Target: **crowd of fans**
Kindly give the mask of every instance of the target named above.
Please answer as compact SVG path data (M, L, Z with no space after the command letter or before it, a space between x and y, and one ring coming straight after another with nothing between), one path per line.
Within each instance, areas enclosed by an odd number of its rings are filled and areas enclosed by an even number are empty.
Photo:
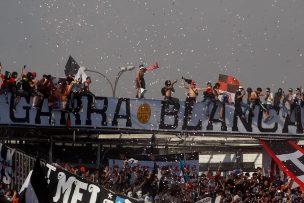
M19 203L19 195L17 190L13 189L9 189L8 190L7 185L3 184L5 183L0 183L0 203Z
M37 79L37 73L33 72L27 71L25 65L22 69L20 76L16 71L11 73L7 71L3 74L0 68L0 74L2 81L0 81L1 87L1 93L6 94L6 101L8 104L8 99L7 95L8 91L14 95L13 107L13 111L16 111L16 108L22 96L28 99L33 96L32 107L35 108L40 108L43 100L47 98L48 102L49 108L54 109L69 110L73 112L78 112L82 107L81 96L84 94L89 95L89 98L92 99L92 108L95 108L95 97L90 90L91 78L87 77L85 81L81 81L81 76L78 80L74 75L70 75L65 78L55 78L50 75L43 75L41 79ZM73 104L76 98L77 104Z
M37 79L37 73L28 71L25 66L21 69L21 74L14 72L11 73L7 71L3 74L0 66L0 74L2 81L0 81L1 87L1 93L6 94L10 92L14 95L13 110L16 111L16 107L22 97L28 98L33 96L32 107L35 108L40 107L42 99L48 99L48 104L51 109L55 108L77 112L82 108L81 98L83 94L87 94L92 101L92 108L95 108L95 96L90 90L91 79L88 76L83 82L81 77L76 78L74 75L70 75L65 78L55 78L50 75L43 75L41 79ZM231 94L227 94L220 90L220 83L216 83L212 86L212 82L208 82L206 87L202 88L197 87L193 80L182 78L184 86L187 90L186 105L192 106L197 100L198 92L202 90L204 98L202 101L207 103L206 116L209 116L211 109L208 107L213 103L221 108L226 103L234 103L237 110L238 114L245 117L247 113L253 115L254 109L257 104L264 112L264 121L266 122L272 119L269 109L273 109L279 114L280 110L284 118L291 115L292 111L299 111L300 107L304 107L304 94L301 88L294 89L289 88L286 94L281 87L274 94L269 87L264 91L259 87L255 90L249 87L245 90L241 85L236 92L235 98L231 98ZM179 99L172 97L174 85L177 81L166 80L161 92L165 100L167 100L178 103ZM223 119L223 113L220 109L220 119ZM142 65L139 71L143 70ZM8 96L5 101L8 103ZM75 105L75 100L77 101Z
M278 115L281 112L283 118L291 118L292 112L296 112L300 111L300 107L304 107L304 93L302 89L298 87L294 90L293 88L289 88L287 93L284 92L282 88L278 88L278 89L274 94L268 86L264 92L259 86L255 91L250 86L245 90L243 86L239 86L234 95L233 99L231 94L220 90L221 83L216 83L212 86L212 82L207 82L207 86L204 88L197 87L195 81L183 78L184 86L187 90L186 105L192 106L197 100L198 92L201 91L203 92L203 98L202 102L205 102L207 107L205 112L206 116L209 116L211 112L210 105L213 104L220 108L219 114L219 118L223 120L223 105L228 104L234 104L239 115L244 118L248 115L254 115L255 106L259 106L263 110L264 114L264 122L270 121L273 117L270 113L270 109L274 109ZM164 100L175 102L180 101L176 98L172 97L172 93L174 92L174 85L177 81L176 80L172 82L169 80L165 80L165 86L161 90L162 95L164 96Z
M253 115L254 108L258 105L263 110L264 114L264 123L270 120L274 117L270 115L270 109L274 109L278 115L282 111L282 117L284 118L288 117L290 120L292 112L296 112L294 115L296 117L300 114L296 114L302 110L299 108L304 106L304 94L301 88L296 88L295 92L292 88L288 88L288 93L284 93L283 88L279 88L273 95L270 88L266 88L265 92L262 91L262 88L258 88L254 91L250 87L245 91L241 85L235 95L235 106L239 114L245 116L246 112ZM246 100L244 103L243 98L246 94L247 96Z
M190 175L177 175L176 172L169 167L163 167L158 173L158 170L148 170L137 165L133 166L123 165L121 169L115 164L112 169L107 165L101 170L90 171L85 166L75 167L65 164L62 167L69 171L119 194L138 199L148 203L165 203L169 202L180 203L196 202L205 198L209 197L214 201L222 203L266 203L270 202L274 203L287 202L304 202L304 194L296 184L288 177L275 176L271 177L263 175L262 170L259 166L254 172L248 173L244 173L240 170L235 170L231 171L224 177L220 169L214 172L209 171L198 176L198 174Z

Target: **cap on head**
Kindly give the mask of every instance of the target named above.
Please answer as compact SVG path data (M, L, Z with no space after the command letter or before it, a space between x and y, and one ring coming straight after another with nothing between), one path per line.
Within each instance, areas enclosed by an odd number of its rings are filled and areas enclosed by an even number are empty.
M140 66L139 64L139 70L146 69L142 63Z
M270 92L270 88L266 88L266 92Z
M288 89L289 92L293 92L293 89L291 88Z
M243 86L239 86L239 89L244 89Z
M197 82L193 81L192 80L191 85L196 85L196 83Z

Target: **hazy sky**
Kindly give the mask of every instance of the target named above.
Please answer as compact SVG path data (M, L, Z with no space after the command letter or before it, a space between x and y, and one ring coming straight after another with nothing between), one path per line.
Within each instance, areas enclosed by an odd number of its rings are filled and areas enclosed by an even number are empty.
M133 64L137 66L142 63L151 64L157 61L161 68L152 72L147 73L145 77L148 87L147 98L161 98L160 90L166 79L178 79L182 76L193 78L200 85L204 85L209 80L216 81L219 73L235 75L245 87L250 86L254 88L260 86L264 89L269 86L274 89L281 87L285 88L303 85L304 67L304 0L111 0L107 1L93 0L0 0L0 59L5 70L19 70L25 63L29 70L36 71L41 74L49 73L55 76L63 76L67 58L71 55L82 65L106 74L113 82L118 71L118 67L128 64ZM135 97L134 82L135 71L124 73L119 81L117 92L118 96ZM92 75L94 83L93 89L97 95L112 96L111 90L105 79L99 76ZM185 89L176 87L176 94L180 99L184 98Z

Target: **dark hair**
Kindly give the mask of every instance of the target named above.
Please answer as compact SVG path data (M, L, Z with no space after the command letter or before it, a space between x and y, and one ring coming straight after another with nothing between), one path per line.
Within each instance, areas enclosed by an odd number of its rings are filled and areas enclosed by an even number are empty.
M33 78L33 76L31 72L29 72L26 74L26 78L30 80L34 79Z
M258 87L257 90L258 91L262 92L262 88Z
M13 78L17 78L18 74L17 72L12 72L11 77Z
M220 83L215 83L214 88L219 88L220 87Z
M166 86L171 85L171 81L170 80L166 80L165 83Z
M252 91L252 88L250 87L248 87L246 91L249 93L253 92Z

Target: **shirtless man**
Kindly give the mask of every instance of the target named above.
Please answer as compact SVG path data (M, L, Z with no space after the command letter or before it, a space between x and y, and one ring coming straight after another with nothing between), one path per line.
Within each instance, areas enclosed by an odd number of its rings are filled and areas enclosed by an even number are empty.
M224 119L223 116L223 105L219 98L219 97L221 94L219 89L220 87L220 83L216 83L213 87L214 103L216 105L220 107L220 119Z
M186 86L184 82L184 88L186 88L188 90L186 99L185 103L186 101L186 106L191 106L192 108L195 102L196 102L196 98L198 94L198 91L204 90L204 88L197 88L196 86L196 82L194 81L192 81L190 85L191 86ZM191 112L192 114L192 110L191 108Z
M136 74L135 84L136 88L136 98L143 98L143 95L141 95L140 90L141 88L146 89L145 84L144 75L147 69L143 66L145 65L141 65L140 64L139 69Z
M173 88L174 84L178 81L176 80L171 83L171 82L170 80L166 80L165 82L165 86L163 87L164 89L164 93L165 99L170 99L172 96L172 92L174 92L174 86Z
M252 91L250 95L250 112L253 116L254 115L253 112L255 108L256 105L258 105L262 108L264 112L267 111L267 110L264 105L262 105L260 98L260 96L264 96L266 95L262 93L262 88L259 87L255 90L257 91Z
M164 97L164 100L169 101L171 101L178 104L179 107L179 99L178 99L174 97L172 97L172 93L174 92L174 87L173 87L176 82L177 84L177 80L176 80L172 82L169 80L167 80L165 81L165 85L162 89L162 93Z

